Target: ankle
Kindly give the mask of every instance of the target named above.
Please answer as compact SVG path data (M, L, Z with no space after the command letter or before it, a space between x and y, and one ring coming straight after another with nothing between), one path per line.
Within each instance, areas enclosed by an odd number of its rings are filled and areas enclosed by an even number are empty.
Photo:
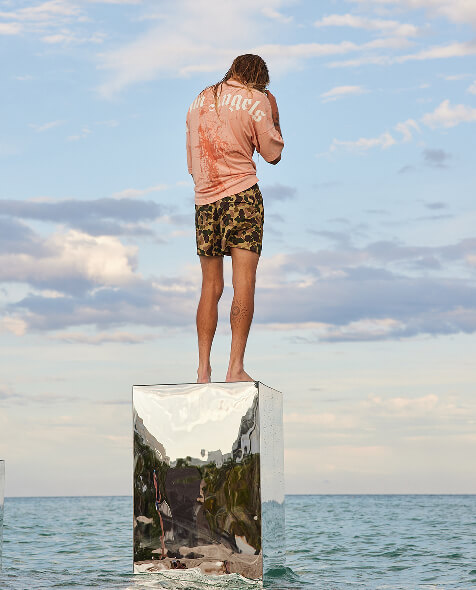
M230 363L228 369L228 374L235 374L240 373L244 371L244 366L243 362L233 362L235 363Z

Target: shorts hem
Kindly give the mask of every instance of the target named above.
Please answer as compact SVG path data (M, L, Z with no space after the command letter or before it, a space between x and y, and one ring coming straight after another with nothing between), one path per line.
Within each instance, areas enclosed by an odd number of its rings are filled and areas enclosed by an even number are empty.
M197 251L197 255L199 256L210 257L217 257L231 256L231 252L229 251L217 254L218 253L208 254L202 251ZM259 251L256 247L248 247L244 245L230 245L229 250L233 248L237 248L251 251L258 254L258 256L260 256L262 251L262 247Z

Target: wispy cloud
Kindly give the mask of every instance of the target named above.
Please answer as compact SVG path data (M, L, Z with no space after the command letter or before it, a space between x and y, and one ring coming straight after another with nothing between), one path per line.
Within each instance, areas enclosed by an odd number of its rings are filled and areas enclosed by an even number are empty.
M101 332L94 334L88 334L75 332L54 334L49 338L62 342L73 344L87 344L97 346L108 343L133 344L139 344L159 338L157 334L139 334L127 332L117 332L111 331L109 332Z
M114 193L111 198L120 199L132 199L140 197L148 194L165 190L169 187L164 184L160 184L141 189L130 188Z
M333 101L346 96L353 95L358 95L370 92L361 86L350 85L344 86L335 87L330 90L325 92L320 95L323 100L321 102L326 103L324 102Z
M458 124L472 122L476 121L476 109L462 104L451 106L449 99L445 99L432 113L427 113L420 118L421 123L432 129L443 127L446 128L454 127ZM391 133L387 131L377 137L371 138L362 137L356 140L340 140L334 138L329 148L329 152L333 152L340 148L344 148L361 154L372 148L379 147L382 149L386 149L398 143ZM397 123L393 128L403 135L401 141L405 143L413 140L413 132L422 133L418 122L413 119L407 119L406 121ZM424 159L428 160L426 154ZM433 154L437 157L438 153Z
M340 61L335 61L327 63L327 67L335 68L338 67L359 67L363 65L384 65L401 64L410 61L420 61L432 59L444 59L469 56L476 54L476 41L473 40L465 42L455 42L443 45L438 45L409 54L393 56L389 55L364 55L355 59Z
M38 132L43 132L52 128L62 125L66 121L58 120L54 120L56 121L51 121L43 124L39 124L31 123L30 126Z
M446 0L348 0L348 1L362 5L362 6L388 9L393 7L400 12L406 8L409 10L420 9L424 9L430 18L441 17L445 18L451 22L461 24L471 24L476 28L476 7L473 2L466 0L453 0L449 2Z
M87 138L92 132L90 128L88 127L83 127L80 133L75 135L71 135L67 137L68 142L69 141L76 141Z
M369 138L362 137L356 140L343 140L333 139L331 146L329 147L329 151L333 152L340 148L345 148L345 149L359 152L363 152L375 147L379 147L383 149L386 149L397 143L393 136L388 132L384 132L379 137Z
M326 16L314 22L314 26L319 27L329 27L333 26L357 28L376 32L382 34L401 36L414 36L418 35L419 31L418 27L412 24L402 23L392 20L370 18L347 13L345 14L334 14Z

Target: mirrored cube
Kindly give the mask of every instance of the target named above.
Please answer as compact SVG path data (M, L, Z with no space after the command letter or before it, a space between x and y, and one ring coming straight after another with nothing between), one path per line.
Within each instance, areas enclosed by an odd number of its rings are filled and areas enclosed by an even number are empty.
M1 571L2 563L3 537L3 526L4 504L4 497L5 475L5 464L4 460L0 460L0 569Z
M285 566L282 394L258 381L225 383L148 385L133 385L134 493L133 534L134 538L134 572L159 572L164 570L199 568L203 574L224 575L234 573L253 579L262 579L267 570Z

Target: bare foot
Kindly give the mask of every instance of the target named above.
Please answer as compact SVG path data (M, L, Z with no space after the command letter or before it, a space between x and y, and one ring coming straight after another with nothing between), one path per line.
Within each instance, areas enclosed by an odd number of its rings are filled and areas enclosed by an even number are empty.
M210 366L206 371L198 369L197 372L197 383L207 383L211 381L211 373L212 371Z
M226 378L226 382L245 381L255 381L255 379L254 379L247 374L244 370L240 370L242 371L231 372L230 370L227 374Z

